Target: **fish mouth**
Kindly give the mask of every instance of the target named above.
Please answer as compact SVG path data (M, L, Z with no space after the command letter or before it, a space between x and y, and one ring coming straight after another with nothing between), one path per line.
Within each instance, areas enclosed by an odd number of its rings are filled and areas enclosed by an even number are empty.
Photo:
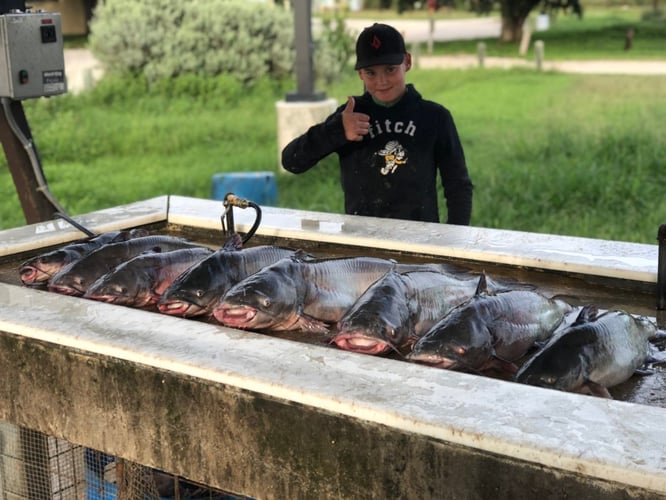
M224 306L215 310L213 314L216 320L226 326L238 328L248 328L251 326L251 322L256 318L258 311L256 308L244 305L239 305L235 306Z
M407 360L421 364L426 365L437 368L446 369L455 369L459 366L459 362L454 359L428 354L418 354L412 352L407 356Z
M102 302L114 304L121 304L120 297L111 295L106 295L98 294L100 295L92 294L84 294L84 297L88 299L97 301Z
M61 285L49 285L48 288L49 291L63 295L74 296L83 296L84 292L75 288L69 286Z
M334 337L331 342L336 344L338 348L349 351L372 355L382 354L391 350L391 346L386 342L368 336L357 332L352 332L348 333L340 333Z
M206 309L195 304L183 301L168 301L159 303L158 303L157 307L160 313L176 316L187 317L197 316L205 314Z
M43 282L48 280L52 275L36 266L32 266L21 267L20 274L20 278L23 284L28 286L33 285L39 285Z

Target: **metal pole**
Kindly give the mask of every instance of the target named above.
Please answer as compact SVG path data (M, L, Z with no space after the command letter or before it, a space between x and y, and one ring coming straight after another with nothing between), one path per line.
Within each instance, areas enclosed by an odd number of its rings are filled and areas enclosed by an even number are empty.
M666 310L666 224L662 224L658 231L658 243L659 247L658 256L657 294L657 310Z
M0 107L0 139L6 156L9 169L11 173L27 224L29 224L51 220L59 209L52 203L40 188L40 183L36 175L30 158L24 146L12 131L7 117L4 110ZM21 102L13 100L10 105L13 118L25 137L32 140L31 134Z
M297 92L288 93L285 100L289 102L294 101L318 101L326 99L323 92L314 92L314 72L312 55L313 51L313 45L311 29L311 9L310 0L294 0L293 4L294 8L294 18L296 61Z

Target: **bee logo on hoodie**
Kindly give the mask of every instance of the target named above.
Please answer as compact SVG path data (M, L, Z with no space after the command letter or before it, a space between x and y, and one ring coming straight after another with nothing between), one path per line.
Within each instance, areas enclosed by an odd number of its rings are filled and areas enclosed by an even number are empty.
M384 158L384 165L381 169L382 176L394 173L398 166L407 163L406 151L398 141L393 140L388 142L385 147L375 154Z

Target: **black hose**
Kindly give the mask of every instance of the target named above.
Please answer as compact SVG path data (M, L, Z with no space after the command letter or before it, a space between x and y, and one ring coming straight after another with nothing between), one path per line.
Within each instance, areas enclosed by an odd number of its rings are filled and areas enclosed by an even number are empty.
M96 234L80 224L73 220L70 216L65 213L55 212L54 215L55 218L61 218L65 220L70 224L80 231L84 233L91 238L97 235Z
M225 208L225 210L221 218L222 225L225 236L228 236L235 231L235 227L233 213L233 207L246 208L250 207L254 209L256 214L254 223L250 229L242 239L243 244L247 243L257 230L261 222L262 216L261 208L255 203L249 200L243 199L238 197L232 193L226 193L223 204Z
M248 201L248 205L256 211L255 221L253 225L243 239L243 245L254 235L258 228L261 222L262 216L261 208L255 203L251 201Z

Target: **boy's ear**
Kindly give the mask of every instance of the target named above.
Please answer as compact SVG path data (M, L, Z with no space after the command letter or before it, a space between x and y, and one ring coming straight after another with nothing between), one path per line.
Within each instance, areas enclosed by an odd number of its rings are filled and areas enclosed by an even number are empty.
M405 54L404 65L405 63L405 70L407 71L411 69L412 63L412 58L410 53L409 52Z

